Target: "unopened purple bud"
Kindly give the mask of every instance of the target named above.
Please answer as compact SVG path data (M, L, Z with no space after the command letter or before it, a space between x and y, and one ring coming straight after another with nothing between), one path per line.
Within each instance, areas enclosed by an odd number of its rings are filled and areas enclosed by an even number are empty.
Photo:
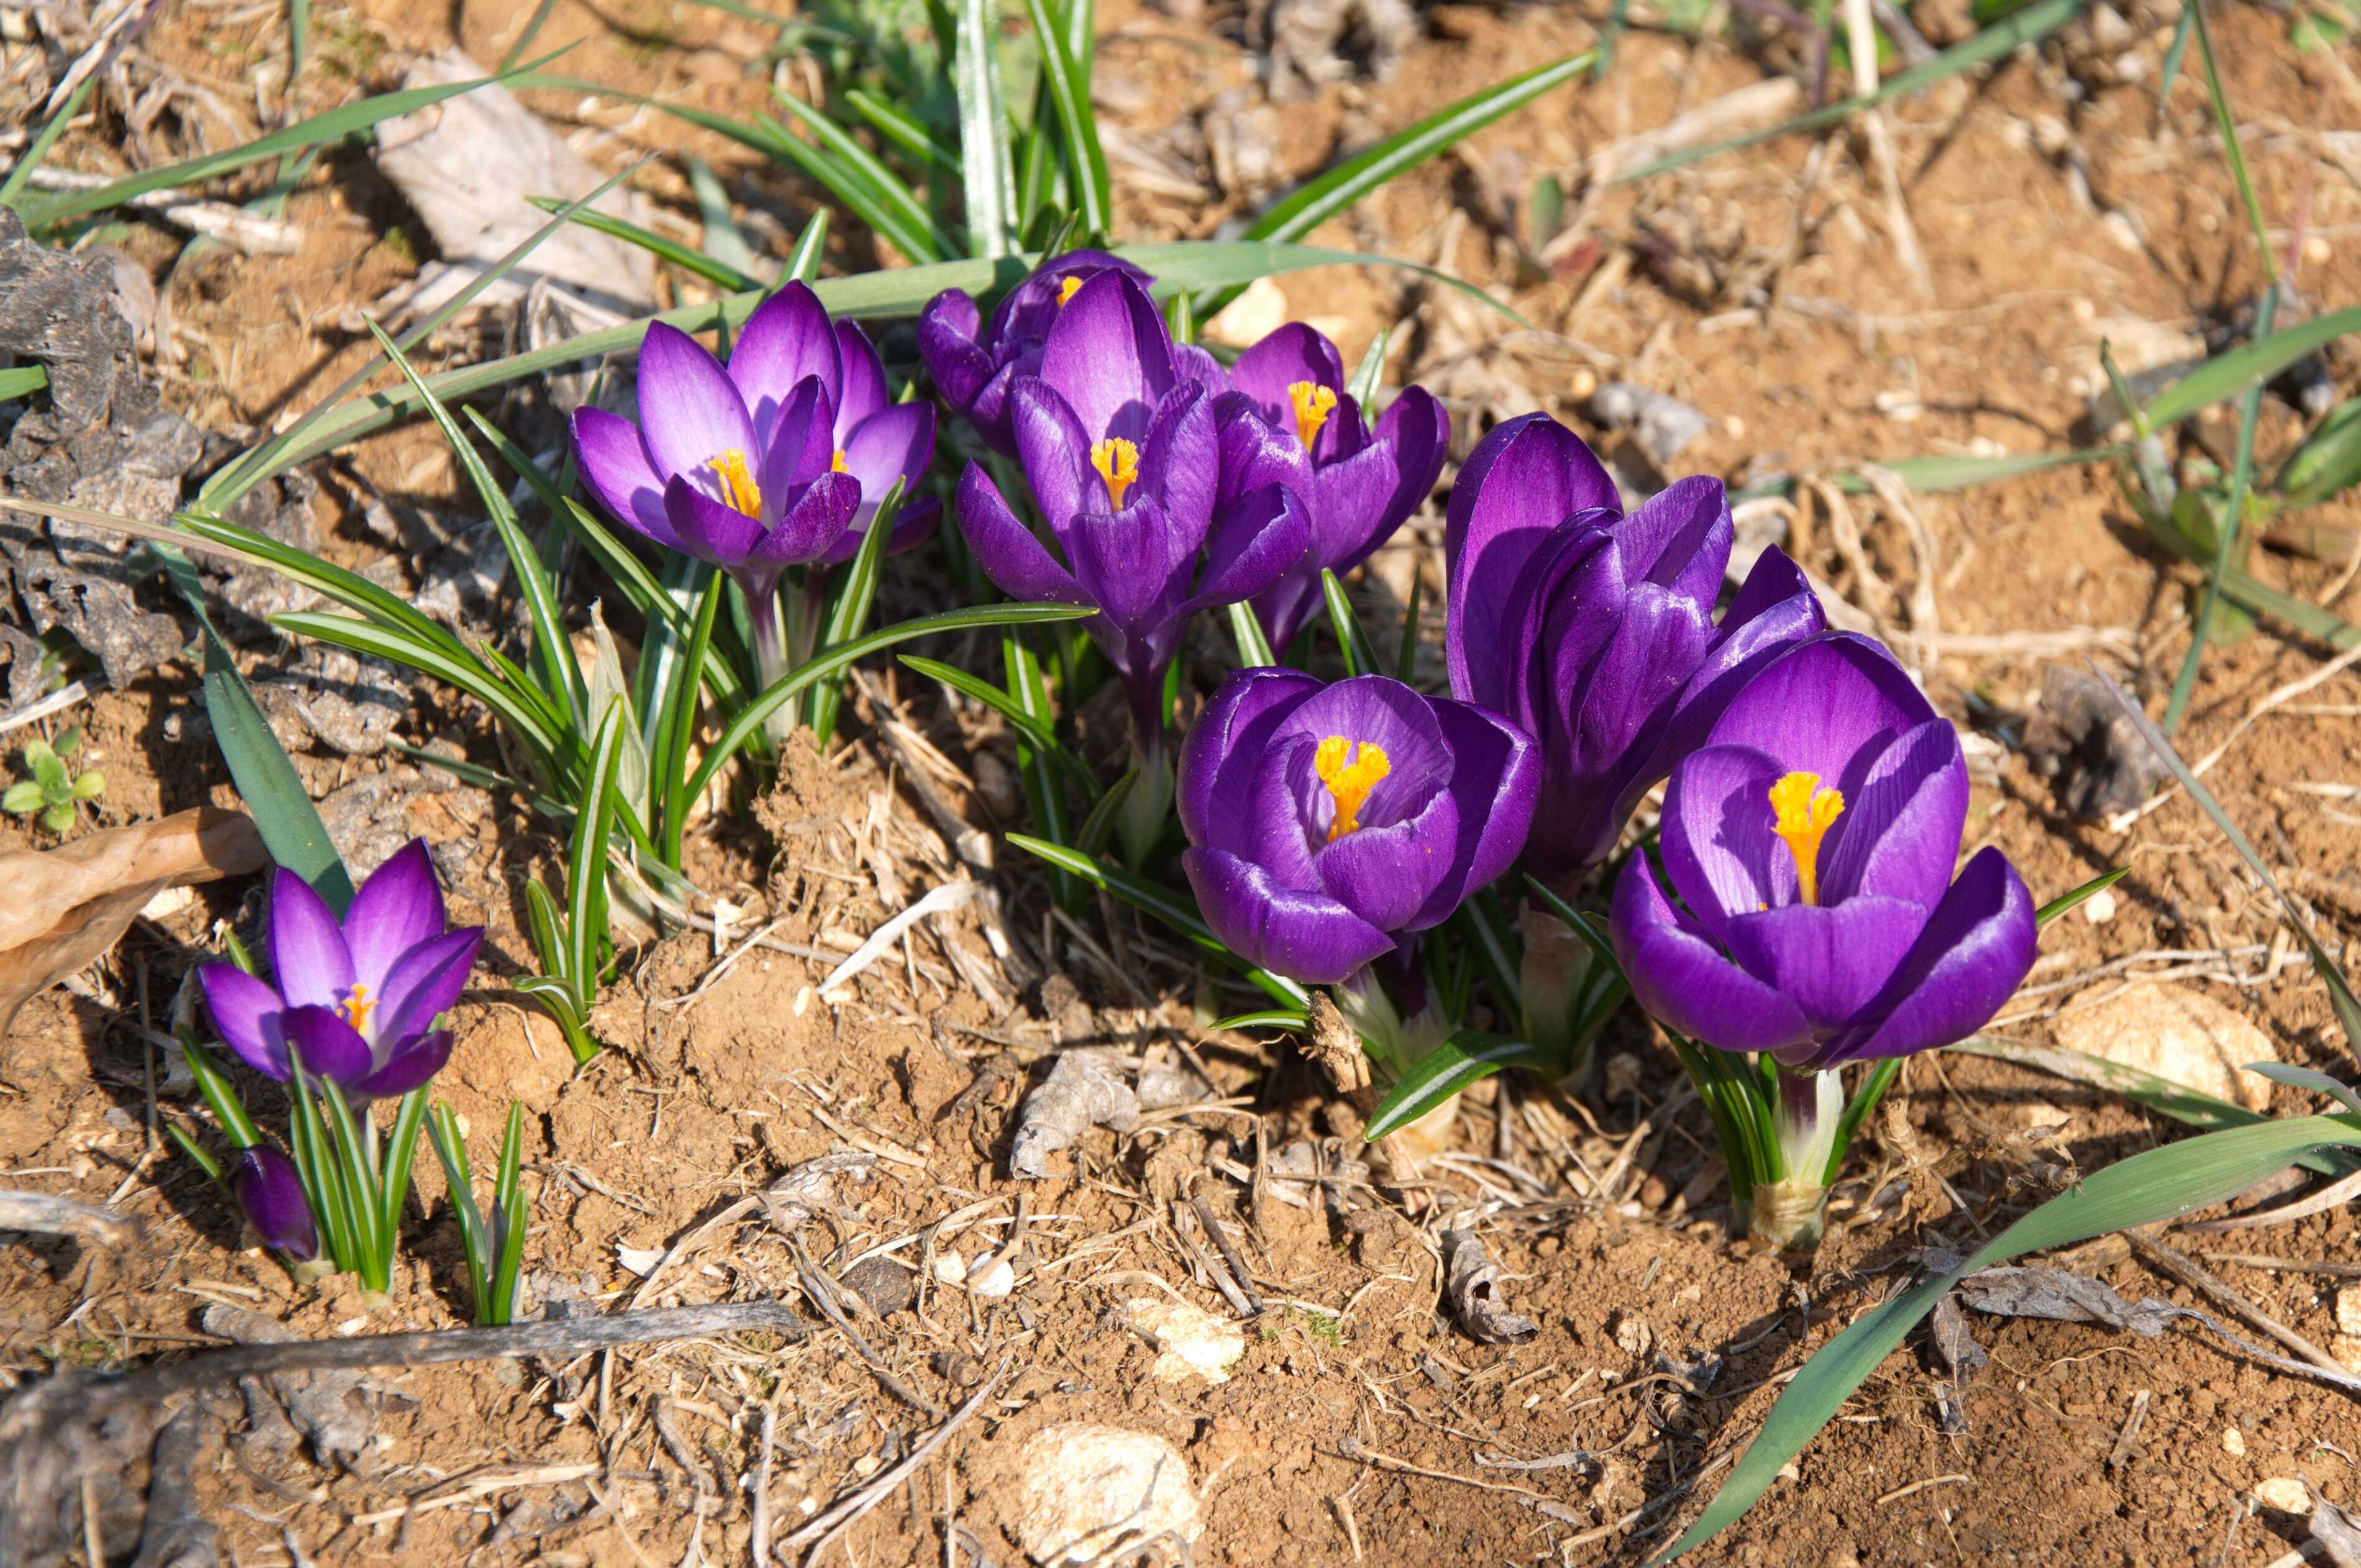
M270 1146L258 1146L241 1151L230 1175L230 1185L247 1220L266 1245L298 1261L309 1261L318 1255L317 1229L295 1167L286 1156Z

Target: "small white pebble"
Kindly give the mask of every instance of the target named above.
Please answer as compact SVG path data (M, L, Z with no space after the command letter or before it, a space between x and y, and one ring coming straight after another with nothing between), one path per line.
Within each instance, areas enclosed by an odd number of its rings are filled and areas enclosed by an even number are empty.
M2276 1476L2262 1481L2254 1488L2256 1496L2267 1506L2284 1512L2308 1514L2311 1508L2309 1493L2302 1481L2293 1476Z
M2086 901L2082 907L2085 920L2094 926L2103 925L2111 921L2117 912L2117 900L2112 889L2100 891Z
M2335 1318L2339 1332L2345 1335L2361 1336L2361 1286L2349 1286L2340 1289L2336 1294L2334 1305Z
M2244 1457L2246 1452L2246 1443L2242 1434L2235 1426L2224 1429L2222 1441L2223 1451L2234 1457Z
M967 1270L966 1266L960 1254L955 1251L948 1251L937 1255L933 1261L932 1268L934 1277L938 1282L946 1285L960 1285L965 1281Z
M986 1299L1006 1299L1013 1292L1015 1278L1013 1266L1006 1259L995 1259L979 1260L980 1266L969 1281L969 1290L976 1297Z

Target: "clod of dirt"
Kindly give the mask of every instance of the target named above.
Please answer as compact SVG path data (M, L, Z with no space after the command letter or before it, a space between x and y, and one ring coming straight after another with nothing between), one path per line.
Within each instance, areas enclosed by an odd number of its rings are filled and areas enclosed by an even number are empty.
M1116 1547L1144 1549L1159 1541L1178 1547L1168 1555L1184 1560L1204 1526L1183 1457L1169 1442L1156 1435L1084 1423L1067 1423L1046 1428L1028 1438L1020 1452L1018 1541L1036 1563L1082 1563L1115 1553Z
M2334 1314L2339 1333L2361 1336L2361 1286L2349 1286L2339 1289L2334 1299Z
M1104 1053L1088 1049L1064 1051L1041 1086L1027 1096L1018 1113L1008 1164L1013 1176L1038 1180L1049 1176L1049 1156L1070 1147L1093 1125L1104 1125L1120 1134L1133 1130L1140 1114L1137 1100L1112 1059Z
M1207 1097L1204 1087L1193 1074L1177 1069L1161 1066L1143 1068L1138 1076L1136 1088L1137 1102L1143 1112L1194 1103Z
M274 1373L268 1380L269 1389L312 1446L315 1457L324 1464L347 1464L366 1453L371 1442L370 1421L358 1398L365 1375L354 1370ZM303 1337L276 1320L249 1310L221 1302L207 1306L200 1321L206 1332L242 1343L273 1343L291 1342ZM247 1390L249 1409L256 1401L256 1391L249 1382Z
M86 836L53 850L0 852L0 887L8 891L0 911L0 1041L24 1001L104 954L149 900L166 887L253 872L265 863L264 849L249 817L209 807Z
M1948 1294L1938 1299L1930 1319L1930 1346L1938 1362L1949 1376L1935 1384L1938 1416L1942 1430L1949 1435L1962 1435L1969 1428L1960 1390L1967 1377L1988 1363L1988 1354L1973 1337L1955 1295Z
M2100 679L2088 672L2056 664L2045 671L2042 698L2026 723L2021 746L2033 771L2051 780L2059 803L2075 817L2092 820L2142 805L2169 772Z
M1610 382L1598 387L1588 400L1587 411L1593 421L1612 431L1631 433L1635 443L1662 473L1669 474L1677 455L1710 429L1710 420L1701 411L1671 395L1632 383Z
M1419 21L1408 0L1274 0L1268 10L1269 61L1268 95L1273 102L1290 102L1314 95L1323 85L1350 79L1354 69L1344 54L1347 48L1367 59L1369 73L1381 82L1392 78L1407 45L1419 34Z
M2269 1110L2272 1084L2259 1075L2243 1070L2246 1063L2280 1059L2273 1039L2239 1013L2199 991L2175 983L2160 981L2080 1008L2071 1005L2052 1023L2052 1034L2061 1047L2128 1066L2259 1113Z
M1215 177L1224 193L1246 205L1258 204L1277 193L1287 181L1287 170L1279 151L1287 127L1279 110L1241 87L1217 94L1202 110L1202 124Z
M1237 1324L1188 1303L1150 1298L1135 1298L1124 1304L1125 1323L1160 1351L1150 1367L1150 1376L1159 1382L1180 1382L1197 1376L1215 1385L1228 1380L1230 1369L1246 1351L1244 1335Z
M537 195L573 201L597 189L606 179L503 87L493 83L385 122L377 128L377 167L421 215L442 258L379 305L390 311L427 314L470 283L547 221L528 199ZM477 306L495 306L519 300L541 280L566 286L587 303L624 319L653 309L653 261L645 250L578 225L566 225L541 242L523 261L476 296ZM403 87L417 88L481 79L485 70L455 47L411 65ZM593 205L613 216L644 223L644 203L626 192L613 191Z
M393 666L322 643L305 643L300 656L288 667L257 683L255 694L282 746L290 751L307 750L313 738L349 756L374 756L383 752L396 723L407 714L412 699L408 682Z
M145 1519L132 1568L212 1568L217 1562L217 1528L200 1510L195 1477L199 1470L209 1470L221 1437L221 1423L194 1401L181 1409L157 1436Z
M1485 1343L1517 1343L1534 1338L1540 1331L1534 1321L1508 1310L1499 1289L1500 1267L1473 1232L1451 1229L1441 1239L1446 1276L1445 1297L1455 1321L1475 1339ZM1644 1343L1633 1354L1645 1354Z
M845 1270L839 1280L881 1318L908 1309L916 1296L916 1277L910 1268L890 1256L874 1255L859 1260Z

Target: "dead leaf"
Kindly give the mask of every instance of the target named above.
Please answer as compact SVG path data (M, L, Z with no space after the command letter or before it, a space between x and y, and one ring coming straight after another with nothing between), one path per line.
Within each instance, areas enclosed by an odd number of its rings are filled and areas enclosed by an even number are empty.
M251 819L241 813L202 806L160 819L95 833L51 850L0 852L0 886L9 891L0 908L0 1039L5 1039L21 1003L107 952L147 903L164 888L258 872L269 860Z
M1105 1053L1086 1049L1062 1052L1046 1080L1023 1102L1008 1160L1013 1176L1037 1179L1049 1176L1048 1156L1070 1147L1093 1125L1103 1125L1127 1134L1138 1122L1138 1103L1133 1091Z
M1446 1272L1445 1295L1455 1317L1472 1337L1486 1343L1515 1343L1535 1338L1540 1328L1532 1320L1508 1310L1499 1289L1500 1266L1491 1258L1482 1242L1472 1232L1455 1230L1444 1233L1442 1245Z

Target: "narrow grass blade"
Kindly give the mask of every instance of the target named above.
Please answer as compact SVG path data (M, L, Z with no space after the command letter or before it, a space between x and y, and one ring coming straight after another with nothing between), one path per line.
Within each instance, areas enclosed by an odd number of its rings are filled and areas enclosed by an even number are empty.
M759 290L763 286L760 279L708 254L625 220L595 211L573 213L569 220L580 226L624 240L715 284L733 291ZM526 199L544 212L561 211L565 204L548 197L532 196Z
M1333 570L1323 567L1322 584L1326 608L1350 676L1381 673L1383 667L1359 622L1343 584Z
M2236 558L2252 474L2255 442L2264 387L2258 381L2244 393L2228 501L2217 527L2214 551L2191 641L2171 689L2162 729L2167 735L2177 732L2198 675L2229 567ZM2257 335L2268 334L2275 314L2278 291L2275 284L2266 288L2257 311ZM2201 39L2206 35L2201 8L2199 26ZM2235 146L2234 126L2231 146Z
M691 677L671 682L660 707L659 743L652 766L655 782L651 794L662 802L662 858L665 865L678 872L686 821L693 797L686 793L687 759L701 704L702 683ZM699 600L699 608L685 655L685 668L701 668L710 647L714 625L730 584L724 576L708 566Z
M1279 662L1250 604L1238 600L1226 608L1241 668L1274 667Z
M1001 635L1003 673L1009 702L1039 729L1054 733L1055 716L1040 661L1032 638L1013 628ZM1020 732L1016 750L1021 781L1034 828L1052 842L1063 845L1071 842L1065 792L1047 753L1029 744L1025 732ZM1060 907L1079 912L1084 901L1081 883L1053 863L1050 873L1052 896ZM1081 700L1070 678L1063 695L1071 704ZM1120 784L1123 795L1128 797L1129 783Z
M2222 78L2203 0L2185 0L2187 14L2193 23L2210 101L2228 165L2253 232L2268 295L2277 293L2278 271L2268 227L2256 193L2236 124ZM2268 331L2268 322L2258 323L2257 336Z
M1090 100L1087 76L1077 63L1045 0L1026 0L1041 53L1044 85L1058 119L1071 164L1078 213L1085 230L1095 236L1111 232L1112 208L1108 172Z
M722 766L758 732L771 713L817 682L839 674L870 653L915 638L977 627L1000 627L1080 619L1092 612L1071 606L1000 604L944 612L903 622L861 637L811 659L787 674L751 700L734 718L705 756L687 790L691 797L701 793Z
M402 1095L388 1138L384 1175L379 1196L380 1205L379 1223L390 1248L391 1239L398 1234L401 1213L412 1190L412 1174L420 1130L427 1111L427 1091L423 1087Z
M901 654L898 661L920 674L939 682L998 712L1037 752L1049 758L1081 788L1086 800L1096 801L1103 792L1089 764L1059 740L1051 725L1027 709L1019 699L988 681L950 664L915 654Z
M45 367L38 365L0 369L0 402L27 396L48 386L48 375Z
M1860 1086L1840 1113L1828 1160L1819 1179L1826 1187L1836 1183L1846 1152L1863 1123L1882 1100L1899 1069L1903 1058L1890 1057L1871 1063Z
M822 631L821 651L833 648L856 636L870 619L880 580L884 555L904 499L904 480L897 478L884 497L871 521L838 592ZM824 749L832 736L841 696L841 684L832 683L814 691L810 719L817 740Z
M503 1138L494 1192L496 1253L489 1321L504 1325L513 1320L522 1246L527 1227L527 1207L521 1179L522 1142L522 1105L512 1102Z
M19 197L33 173L43 164L67 124L78 115L104 73L93 71L80 82L67 99L42 126L0 185L0 205L20 206Z
M2145 415L2153 426L2161 429L2214 403L2240 394L2251 386L2266 382L2290 365L2332 342L2361 329L2361 305L2356 305L2257 336L2240 347L2212 357L2168 387L2148 403Z
M533 749L539 761L548 766L562 754L564 742L545 715L527 697L477 663L456 659L402 633L360 619L320 612L287 612L271 618L272 624L287 633L309 637L420 671L473 696Z
M1418 1060L1378 1102L1365 1129L1364 1139L1373 1142L1413 1123L1479 1080L1511 1065L1545 1069L1554 1064L1546 1053L1528 1043L1479 1030L1461 1029Z
M933 226L932 218L920 198L892 170L851 135L814 107L776 90L773 98L796 120L811 132L820 147L816 154L787 134L777 138L779 150L794 149L788 156L860 213L914 263L942 260L949 248Z
M601 946L607 937L607 843L615 808L626 714L620 704L610 707L599 723L582 791L580 808L569 850L566 924L566 966L564 977L572 984L579 1010L587 1014L596 999L599 976Z
M815 211L801 232L784 269L784 277L810 283L818 280L824 257L830 222L829 213L825 207Z
M436 1103L428 1124L428 1138L445 1172L448 1201L460 1232L464 1265L468 1277L470 1298L480 1323L488 1296L487 1262L490 1252L486 1227L474 1193L471 1170L456 1115L447 1105Z
M1413 568L1406 602L1402 627L1397 652L1395 677L1405 685L1411 683L1415 674L1423 581L1422 576Z
M1467 938L1476 961L1492 988L1496 998L1514 1017L1522 1015L1521 969L1522 945L1509 914L1488 890L1468 900L1454 918Z
M2114 869L2086 883L2046 905L2037 911L2037 924L2045 926L2102 892L2111 887L2127 874L2130 867L2125 866Z
M2136 701L2093 663L2090 665L2141 735L2181 785L2224 835L2238 854L2279 902L2287 919L2306 946L2314 968L2328 990L2333 1007L2345 1035L2348 1049L2361 1056L2361 1006L2342 972L2315 937L2301 907L2280 888L2267 863Z
M2246 1069L2282 1084L2330 1096L2356 1115L2361 1115L2361 1095L2353 1088L2323 1072L2291 1064L2268 1061L2246 1064Z
M1189 896L1095 857L1026 835L1009 834L1006 840L1101 890L1108 892L1160 920L1189 938L1193 944L1241 970L1255 984L1285 1006L1301 1012L1308 1003L1308 993L1298 983L1247 963L1224 947L1210 931Z
M1008 134L1009 120L999 71L997 8L987 0L957 0L957 30L951 63L961 126L961 161L971 254L990 261L1008 257L1016 250L1015 167Z
M703 230L704 249L722 263L742 273L750 271L756 255L737 226L729 195L710 168L692 154L683 158Z
M297 873L340 916L348 906L356 890L305 787L236 666L230 653L208 621L201 629L204 646L203 680L208 719L238 793L274 862Z
M844 100L880 135L922 168L938 174L959 178L961 165L958 152L936 141L925 126L901 108L859 87L845 90Z
M1841 1405L1964 1274L2040 1249L2065 1245L2138 1225L2173 1219L2228 1198L2306 1155L2330 1147L2361 1148L2361 1124L2346 1116L2295 1118L2209 1134L2131 1157L2085 1178L2079 1187L2053 1198L2012 1225L1949 1272L1916 1285L1867 1312L1813 1355L1794 1377L1755 1438L1703 1513L1673 1546L1652 1560L1651 1568L1681 1556L1736 1521L1836 1414Z
M2187 49L2193 35L2193 25L2197 7L2194 0L2184 1L2163 61L2158 85L2156 124L2159 132L2164 126L2167 106L2185 60Z
M1308 1027L1308 1016L1300 1009L1267 1009L1233 1015L1216 1020L1204 1026L1208 1032L1253 1028L1271 1028L1286 1031L1301 1032Z
M1140 783L1140 769L1135 765L1126 769L1113 785L1107 786L1092 806L1073 838L1073 847L1082 852L1095 857L1101 855L1111 842L1121 823L1120 814L1133 789Z

